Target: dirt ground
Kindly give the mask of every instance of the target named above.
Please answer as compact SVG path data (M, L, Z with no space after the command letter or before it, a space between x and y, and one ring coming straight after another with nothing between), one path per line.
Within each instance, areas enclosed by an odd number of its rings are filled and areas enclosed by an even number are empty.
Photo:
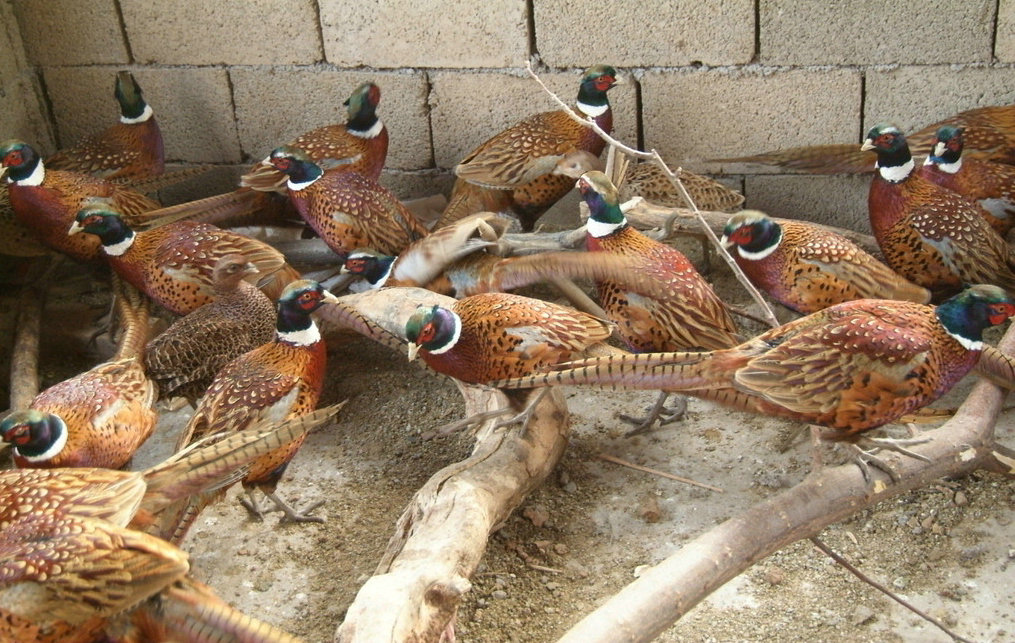
M778 448L794 430L794 424L722 409L706 402L691 400L685 421L630 439L616 412L641 413L656 398L653 392L621 393L566 389L573 425L569 446L555 473L490 539L489 548L458 618L457 635L462 642L551 641L638 575L714 525L804 478L810 467L809 443L799 438L783 453ZM437 470L468 455L472 441L467 434L420 441L420 434L460 417L464 408L455 387L443 376L431 375L388 348L357 339L331 351L324 404L349 399L338 423L313 434L294 460L278 492L299 506L323 499L324 524L277 525L277 514L254 522L236 500L237 490L201 516L185 543L196 574L236 606L312 642L330 641L355 593L373 571L402 510L416 490ZM958 480L941 482L885 503L825 530L820 537L852 562L971 641L1015 641L1015 481L980 473ZM806 541L784 549L728 583L660 637L661 641L948 641L949 637L850 575ZM85 318L82 303L102 302L98 295L67 303L51 295L42 367L46 385L91 365L103 352L84 348L82 325L66 321ZM190 409L164 415L157 433L133 464L139 468L165 457ZM602 461L602 453L720 487L721 494ZM14 307L13 291L0 296L1 329L10 337ZM1007 445L1015 444L1015 417L1009 412L999 419L998 434ZM943 401L946 407L960 403L968 384Z

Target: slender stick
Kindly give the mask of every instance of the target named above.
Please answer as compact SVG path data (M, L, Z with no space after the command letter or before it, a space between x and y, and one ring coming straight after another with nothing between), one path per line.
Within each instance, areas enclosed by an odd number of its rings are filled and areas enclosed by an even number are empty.
M830 548L816 536L812 536L810 540L817 548L862 581L873 587L901 605L937 627L943 631L954 640L964 643L973 643L971 641L954 633L941 622L928 614L922 611L893 592L884 585L868 576Z
M689 478L683 477L656 469L633 463L601 452L598 456L599 459L644 472L649 473L691 485L700 487L720 493L724 493L723 489L704 483L699 482Z
M740 282L764 312L765 321L774 328L781 325L760 292L751 284L733 258L722 245L701 214L701 212L687 191L679 177L672 171L654 148L649 152L640 151L623 144L606 132L592 118L583 118L576 113L547 87L534 71L530 62L525 66L529 74L571 118L593 130L611 146L633 157L650 160L661 168L673 186L677 189L693 211L706 235Z

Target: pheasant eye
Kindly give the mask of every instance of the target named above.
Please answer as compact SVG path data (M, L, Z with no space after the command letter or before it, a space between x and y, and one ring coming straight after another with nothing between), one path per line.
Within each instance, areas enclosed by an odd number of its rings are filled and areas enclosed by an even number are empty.
M9 165L17 165L22 163L22 155L20 151L11 151L7 156L5 160Z
M418 339L421 344L433 340L436 335L436 330L433 323L429 323L421 328Z

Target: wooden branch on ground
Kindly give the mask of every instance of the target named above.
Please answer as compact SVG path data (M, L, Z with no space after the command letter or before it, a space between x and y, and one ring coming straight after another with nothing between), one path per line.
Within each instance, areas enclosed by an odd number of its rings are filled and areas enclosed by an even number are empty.
M48 256L35 259L26 279L18 300L18 311L11 357L10 386L10 409L15 410L27 409L31 401L39 393L40 383L38 371L41 319L46 297L49 269L52 259Z
M435 641L453 624L457 609L471 585L469 580L485 551L489 535L555 467L566 447L569 428L568 412L561 392L555 391L537 402L529 423L493 430L492 420L481 425L471 457L438 471L416 494L403 513L374 576L361 587L336 633L336 642ZM342 304L323 314L334 323L350 321L342 309L351 310L368 319L375 328L361 322L351 325L388 345L396 345L393 338L402 336L405 321L420 304L450 304L454 300L422 289L399 288L378 290L342 297ZM509 399L497 389L459 384L469 414L503 408ZM512 397L512 406L518 411L529 401L527 396Z
M854 463L817 471L792 488L762 502L706 532L645 573L570 629L559 641L581 643L652 640L720 586L770 554L798 540L818 534L824 527L852 516L859 511L944 477L960 476L982 467L994 469L1009 452L995 445L992 430L1004 398L1004 392L987 381L979 381L953 418L938 429L921 434L930 441L910 449L929 458L930 463L894 453L882 456L899 474L900 481L892 485L880 471L869 487ZM1009 328L999 348L1010 354L1015 351L1015 330Z

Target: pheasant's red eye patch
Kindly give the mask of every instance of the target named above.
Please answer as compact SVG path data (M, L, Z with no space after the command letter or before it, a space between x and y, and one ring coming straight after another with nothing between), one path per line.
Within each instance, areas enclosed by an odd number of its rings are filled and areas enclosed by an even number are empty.
M3 160L3 164L6 166L13 166L20 165L23 161L22 153L18 150L13 150L6 155Z
M356 273L362 273L365 269L365 261L362 259L348 259L345 264L347 269L351 272Z
M291 160L284 157L280 157L272 160L273 165L278 169L283 171L287 169L291 166Z
M423 344L432 340L436 337L436 328L432 322L423 326L420 331L416 343Z
M24 444L30 439L29 430L29 426L22 424L11 428L4 436L4 440L18 444Z
M752 240L751 228L746 227L739 227L730 236L730 240L737 244L746 243Z

